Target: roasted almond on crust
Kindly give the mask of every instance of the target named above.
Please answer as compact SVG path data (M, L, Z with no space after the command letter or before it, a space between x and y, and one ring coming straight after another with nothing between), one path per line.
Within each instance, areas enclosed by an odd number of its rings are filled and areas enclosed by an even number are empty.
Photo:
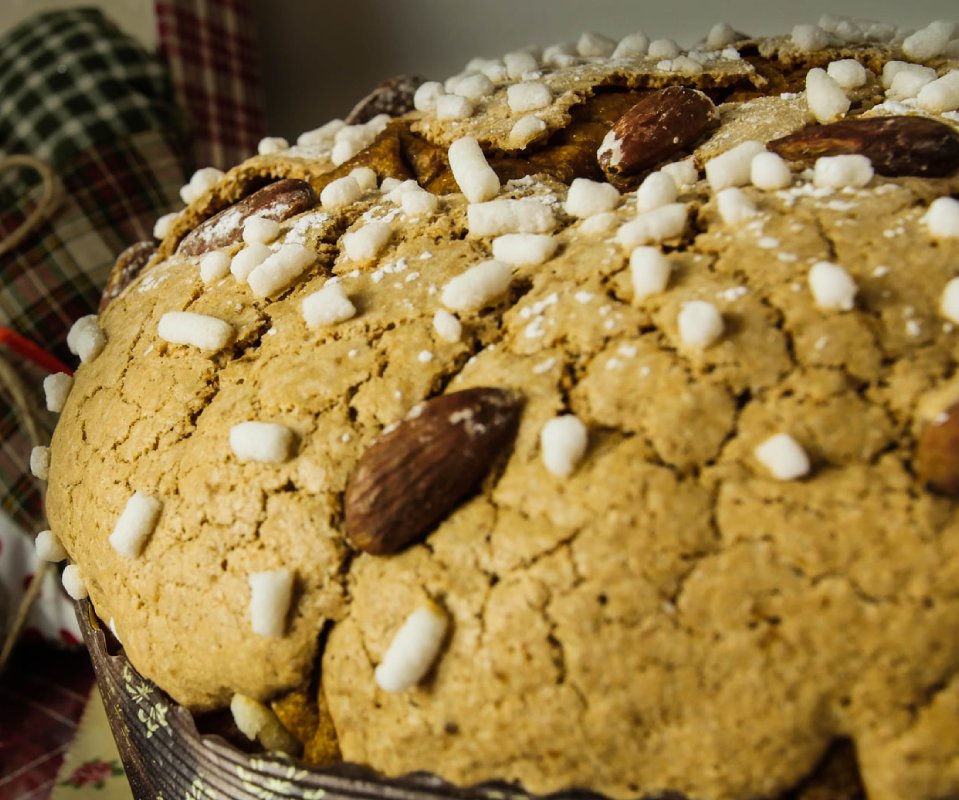
M498 456L511 442L517 425L521 403L517 396L507 390L481 387L439 396L416 406L405 419L386 431L366 452L360 460L349 482L344 503L346 534L356 547L374 555L392 555L430 531L479 485Z
M252 216L259 216L270 220L281 221L307 210L316 204L316 198L310 183L294 179L282 179L268 185L206 220L183 239L176 250L179 255L194 256L239 242L242 237L243 225L246 219Z
M425 81L421 77L402 75L387 80L379 84L365 97L356 104L344 120L349 125L364 124L382 113L393 117L398 117L414 109L413 98L418 87Z
M915 469L920 482L929 489L949 496L959 496L959 404L954 404L936 416L920 433L916 453Z
M877 174L892 177L916 176L923 177L947 177L959 169L959 134L950 126L932 119L913 116L893 116L848 119L824 125L814 125L768 143L767 148L792 161L811 161L819 157L849 154L859 154L869 157Z
M716 118L716 109L709 97L699 90L680 86L673 86L647 93L614 123L597 152L597 158L600 166L609 179L636 174L665 162L676 153L687 148L696 141Z
M102 313L112 301L118 297L131 282L135 280L157 250L154 241L141 241L133 244L120 253L112 269L100 300L98 312Z

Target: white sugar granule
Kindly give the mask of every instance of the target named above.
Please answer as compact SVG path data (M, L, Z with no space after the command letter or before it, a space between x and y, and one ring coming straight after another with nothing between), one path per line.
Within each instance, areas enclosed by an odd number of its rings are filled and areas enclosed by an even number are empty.
M232 342L235 334L233 326L229 323L214 317L190 312L167 312L159 319L158 334L163 340L173 344L187 345L210 351L220 350Z
M586 236L597 236L604 235L611 232L618 222L618 218L615 212L603 212L605 213L596 214L583 220L580 224L578 230L578 234Z
M509 135L509 143L510 147L519 149L525 147L547 129L546 122L539 118L533 115L525 115L516 121L511 128Z
M489 165L477 140L472 137L463 137L453 142L450 146L448 152L450 167L458 186L470 203L480 203L496 196L500 188L499 178Z
M62 583L65 590L72 599L79 601L88 597L88 592L80 570L78 566L74 564L69 564L64 569L62 575Z
M385 179L381 188L384 194L386 200L393 203L400 204L404 195L408 192L414 191L420 188L417 182L413 179L409 179L400 182L395 179Z
M55 373L45 377L43 381L43 388L47 410L57 413L62 412L65 403L73 384L73 377L65 373Z
M513 113L523 113L538 110L549 106L552 100L552 92L546 84L535 81L526 81L509 86L507 90L507 103Z
M660 59L673 59L680 55L681 49L677 42L671 39L666 38L662 38L651 41L646 54L651 58Z
M904 64L902 69L896 71L887 92L887 97L896 100L903 100L917 97L922 88L937 79L937 73L933 68L912 64Z
M429 215L435 213L439 205L439 201L437 197L428 191L421 189L418 186L402 193L400 197L400 205L404 213L411 217L416 217Z
M441 302L453 311L466 312L479 310L505 293L512 282L512 267L494 259L482 262L474 266L447 282L441 293Z
M716 193L716 201L720 216L726 225L736 227L757 215L756 207L746 194L739 187L730 187Z
M251 597L249 609L252 632L262 636L282 636L285 630L287 617L292 599L293 575L287 568L252 573L247 577L251 590Z
M236 280L242 283L246 282L250 274L264 261L271 256L273 251L265 244L259 243L252 243L243 248L234 255L230 263L230 271Z
M714 304L704 301L690 301L683 304L677 319L680 338L683 344L689 347L697 349L703 349L707 348L719 339L724 331L724 324L721 314Z
M781 433L772 436L765 440L755 448L754 453L756 458L771 474L775 478L782 481L793 480L805 476L810 471L810 464L809 459L805 451L793 437L785 433Z
M434 111L436 108L436 103L438 98L446 93L442 84L436 81L427 81L420 85L415 92L413 98L414 108L419 111L424 112Z
M753 157L760 153L766 152L765 146L758 141L748 140L715 157L707 162L705 166L706 179L714 191L719 191L725 188L745 185L750 182L751 172L751 165Z
M721 50L735 43L739 38L739 36L734 28L726 22L721 22L713 25L707 35L705 42L705 48L708 50Z
M343 237L343 247L348 259L361 262L375 259L387 245L392 236L392 229L390 224L382 222L371 222L352 232L346 233Z
M916 61L926 61L937 57L943 54L955 32L953 23L934 22L923 28L918 30L905 38L902 43L902 49L905 55Z
M284 137L264 137L258 142L257 151L259 155L273 155L289 149L289 143Z
M232 260L229 254L223 250L214 250L204 254L200 260L199 269L201 280L206 284L210 284L223 278L230 273Z
M456 83L453 93L471 100L476 101L480 100L492 94L495 89L495 86L488 76L482 73L477 73L465 77Z
M792 29L791 40L796 47L805 52L811 52L823 49L829 45L831 40L829 33L817 25L807 24L798 24Z
M792 185L792 173L787 163L781 156L772 152L757 153L752 159L750 166L750 181L756 187L766 191L782 190Z
M872 180L874 173L871 161L865 155L842 155L818 158L815 163L814 172L814 186L822 188L842 188L849 187L860 188L865 186Z
M242 235L243 241L247 244L251 244L255 243L266 244L276 239L280 232L280 224L276 221L257 216L251 216L244 221Z
M663 292L667 287L671 271L671 265L667 257L656 247L644 247L635 248L630 255L630 268L634 300L638 301Z
M455 343L461 341L462 335L462 325L457 317L444 309L438 309L433 316L433 326L438 337L443 340L451 343Z
M349 299L345 290L340 283L328 284L318 291L304 298L302 302L302 311L304 319L308 327L313 328L335 324L351 318L357 313L354 305Z
M165 238L173 229L175 222L179 216L179 212L173 212L160 216L156 221L152 231L154 238L161 240Z
M471 203L466 210L470 236L496 236L509 233L550 233L556 227L557 221L550 207L536 199L526 198L522 199L501 199L478 203Z
M71 327L67 335L67 345L69 350L80 358L81 362L85 363L94 359L101 353L106 343L106 337L99 325L99 317L95 315L87 315L78 319Z
M599 182L584 178L575 178L569 188L564 208L567 214L575 217L584 218L612 210L619 204L621 197L619 191L611 184Z
M667 164L661 167L659 171L672 177L675 184L680 188L692 186L699 180L699 172L694 159L691 157L686 159Z
M959 278L952 278L946 285L943 290L940 300L940 311L943 316L950 321L955 323L959 323Z
M32 448L29 459L30 470L33 476L41 480L47 480L49 476L50 460L50 451L49 447L39 445Z
M514 266L533 266L541 264L552 257L558 246L558 240L549 234L506 234L495 238L492 242L492 250L494 259Z
M922 218L931 236L938 239L959 238L959 200L948 196L944 196L932 201L926 213Z
M127 558L135 558L140 555L148 540L156 528L163 505L162 501L137 490L128 500L109 537L109 542L115 551Z
M323 188L320 195L320 201L323 209L337 209L351 204L362 196L363 192L357 180L349 175L332 181Z
M357 183L363 193L375 190L378 184L378 177L376 171L369 167L362 166L353 169L349 174Z
M584 423L574 414L566 414L549 419L540 431L541 456L544 465L549 472L558 477L567 478L573 473L585 454L588 443L588 431Z
M507 53L503 58L503 62L506 70L507 77L513 80L517 80L522 78L524 74L538 69L539 65L536 58L531 53L524 51Z
M38 533L35 539L35 551L38 559L48 562L57 563L66 559L67 554L57 536L50 530L43 530Z
M829 63L826 72L844 90L853 89L862 86L867 82L869 75L868 71L856 59L843 59Z
M449 620L444 610L433 602L426 606L413 611L394 635L382 659L374 672L375 683L384 691L397 692L411 688L421 681L431 669L439 654L448 630Z
M623 248L629 251L638 246L657 243L683 234L687 220L687 207L681 203L673 203L639 214L635 219L620 226L616 234L616 239Z
M196 200L215 186L224 175L223 171L219 169L211 167L205 167L195 171L187 184L180 189L180 196L184 203L188 205Z
M255 297L264 298L272 296L286 289L306 271L315 260L315 252L298 244L286 244L266 259L249 274L248 283Z
M336 118L317 128L301 133L297 139L297 145L303 147L330 147L335 140L335 136L340 130L346 126L345 122L341 119Z
M936 113L944 113L959 110L959 70L954 69L936 80L929 83L922 87L917 96L918 105L925 110Z
M837 81L821 68L813 68L807 74L805 83L807 104L815 119L821 123L833 122L843 117L849 109L851 102Z
M587 31L582 33L577 42L576 49L579 55L585 57L608 57L613 53L617 45L616 41L596 32Z
M295 437L293 431L285 425L270 422L254 421L247 421L231 426L229 436L230 447L235 456L241 461L253 461L263 463L282 463L289 460L292 454Z
M669 173L658 171L652 173L645 178L636 191L636 210L641 213L670 204L676 201L678 194L678 188L674 179Z
M474 108L472 101L467 98L453 94L438 96L435 101L435 111L437 119L442 120L455 120L466 119L472 116Z
M843 267L829 262L821 261L814 264L810 269L808 275L808 282L815 302L818 307L829 310L847 311L853 309L857 288L853 279Z
M650 42L648 35L641 31L637 31L623 37L616 46L612 54L612 58L627 58L647 55Z

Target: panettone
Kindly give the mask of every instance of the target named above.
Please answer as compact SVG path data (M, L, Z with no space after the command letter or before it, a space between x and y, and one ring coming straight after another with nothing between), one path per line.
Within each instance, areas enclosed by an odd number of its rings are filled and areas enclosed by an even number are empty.
M785 796L928 800L959 795L959 409L959 331L959 168L957 29L939 22L906 38L893 27L832 20L759 41L720 25L692 52L635 33L618 42L587 33L575 44L475 60L446 83L391 82L343 122L304 134L295 146L267 139L259 154L222 176L206 172L188 187L189 207L160 226L158 250L130 253L101 316L78 323L72 342L83 358L53 438L48 501L51 526L72 561L64 578L75 595L87 594L138 670L194 712L232 707L268 747L299 746L310 764L342 759L391 775L426 769L462 786L499 778L540 793L578 786L621 799L670 792L714 800ZM845 753L833 795L799 789Z

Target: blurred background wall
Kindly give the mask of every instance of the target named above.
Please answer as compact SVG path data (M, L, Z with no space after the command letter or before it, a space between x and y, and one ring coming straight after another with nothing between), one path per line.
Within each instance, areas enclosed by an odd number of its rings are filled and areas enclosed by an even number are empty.
M442 79L460 70L473 55L495 56L532 44L543 45L576 38L582 30L594 30L616 38L640 28L653 38L668 37L688 46L694 43L717 21L726 21L745 33L760 34L787 31L795 22L815 22L823 12L893 22L912 29L935 19L959 19L959 8L954 0L808 0L802 3L779 0L726 0L722 3L706 0L423 0L253 0L260 42L261 65L269 133L290 138L345 112L383 77L412 72L431 79ZM0 31L24 15L43 8L96 4L105 9L121 26L150 46L154 40L151 0L0 0Z

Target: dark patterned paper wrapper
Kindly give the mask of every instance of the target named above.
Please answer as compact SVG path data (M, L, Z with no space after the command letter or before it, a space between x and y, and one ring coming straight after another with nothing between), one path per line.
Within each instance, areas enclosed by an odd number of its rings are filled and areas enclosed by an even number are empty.
M136 800L198 800L202 798L276 800L483 800L532 800L532 796L507 783L491 783L469 788L456 787L430 774L418 773L395 779L383 778L367 768L346 764L320 769L310 768L285 755L245 753L221 736L200 733L192 715L134 669L120 648L112 652L102 625L88 600L77 604L79 623L92 660L109 722ZM566 792L549 796L555 800L600 800L600 796L586 792ZM678 794L664 794L647 800L683 800Z

